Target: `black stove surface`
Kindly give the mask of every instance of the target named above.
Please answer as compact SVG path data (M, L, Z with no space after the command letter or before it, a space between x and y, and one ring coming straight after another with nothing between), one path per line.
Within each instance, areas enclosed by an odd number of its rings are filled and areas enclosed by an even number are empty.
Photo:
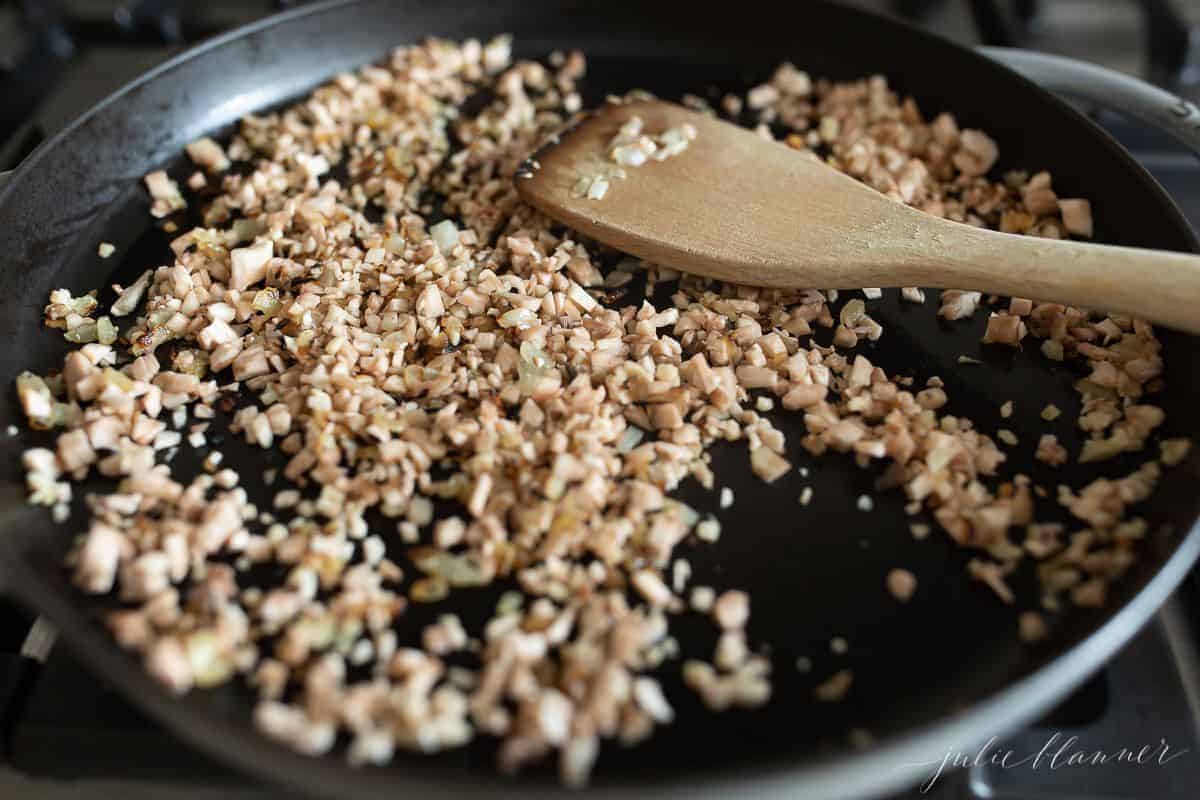
M1100 673L1034 726L991 742L983 750L965 750L966 743L946 742L944 751L928 753L927 782L903 797L942 800L1104 800L1120 798L1196 798L1200 793L1200 582L1195 573L1156 619ZM147 718L98 680L64 648L54 648L28 613L0 597L0 798L267 798L280 794L197 752ZM291 2L212 0L202 3L168 0L55 2L47 0L0 2L0 171L12 168L34 147L101 98L188 43L257 18ZM935 0L862 0L854 4L922 14L928 24L963 41L1003 44L988 6L1005 6L1035 44L1071 53L1070 47L1055 47L1049 21L1060 23L1072 7L1088 16L1098 5L1128 12L1133 0L1056 2L1044 23L1023 16L1036 2L939 3ZM1106 112L1096 116L1173 195L1195 228L1200 229L1200 161L1158 133ZM1141 59L1128 51L1141 40L1127 31L1109 31L1088 56L1121 68L1138 68L1196 99L1200 91L1188 83L1188 49L1173 46L1171 58ZM1142 8L1170 6L1156 0L1142 0Z

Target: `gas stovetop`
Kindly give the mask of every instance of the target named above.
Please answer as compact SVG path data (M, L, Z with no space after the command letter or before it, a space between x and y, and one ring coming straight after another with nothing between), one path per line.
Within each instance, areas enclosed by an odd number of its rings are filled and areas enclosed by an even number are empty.
M983 750L964 750L965 743L946 742L944 751L928 753L927 781L905 797L939 800L1106 800L1110 798L1195 798L1200 785L1200 582L1195 573L1157 617L1110 664L1037 724L989 743ZM0 798L268 798L280 794L200 754L150 720L94 678L67 650L53 647L53 632L26 612L0 598ZM12 168L35 146L107 94L191 41L262 16L291 2L215 0L191 4L178 0L110 1L0 0L0 157L0 171ZM1195 72L1185 14L1160 0L1059 0L1039 18L1034 1L956 3L927 0L860 0L854 4L905 12L965 42L996 44L1030 43L1078 55L1077 24L1096 30L1096 15L1111 11L1115 20L1086 55L1115 67L1137 70L1195 99L1200 89L1186 82ZM1096 117L1156 176L1200 230L1200 161L1162 136L1109 113ZM1150 35L1152 58L1139 55L1138 6L1145 14L1141 30Z

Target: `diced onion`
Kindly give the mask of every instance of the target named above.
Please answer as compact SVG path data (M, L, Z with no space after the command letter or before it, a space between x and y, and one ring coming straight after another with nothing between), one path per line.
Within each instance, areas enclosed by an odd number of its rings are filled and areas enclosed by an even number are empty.
M449 220L444 220L434 225L430 228L430 233L442 254L449 254L459 242L459 232L453 221Z

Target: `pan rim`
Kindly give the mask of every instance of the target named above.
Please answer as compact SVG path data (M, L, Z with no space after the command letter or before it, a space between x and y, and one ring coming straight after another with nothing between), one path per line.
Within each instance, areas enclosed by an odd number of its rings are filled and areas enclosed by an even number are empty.
M749 789L792 795L801 786L808 797L829 797L882 793L913 784L929 769L917 759L943 751L946 741L969 748L982 743L991 733L1006 732L1028 722L1084 680L1137 633L1183 579L1200 552L1200 524L1195 523L1155 573L1129 600L1093 631L1025 677L994 692L957 715L937 720L885 739L868 751L834 754L797 765L781 758L759 766L756 775L718 774L695 778L685 774L655 783L655 789L673 796L696 795L717 797ZM436 796L461 796L471 789L501 796L556 795L561 789L528 782L513 784L491 775L473 775L449 784L427 773L407 775L401 785L392 772L357 772L351 780L346 766L329 758L316 760L299 755L259 734L253 727L229 722L196 703L173 696L147 676L131 656L113 645L105 630L73 610L69 602L36 576L27 560L15 558L2 566L18 597L43 610L63 631L65 644L95 665L95 672L119 688L125 697L189 743L253 774L261 774L296 789L330 795L352 791L373 794L404 787ZM42 158L87 121L128 94L185 63L242 38L308 15L324 14L365 0L324 0L245 25L208 40L173 57L131 81L89 109L27 157L0 194L0 208L11 202L20 177L35 169ZM1020 83L1029 91L1048 97L1084 124L1108 139L1114 154L1167 202L1193 251L1200 251L1200 243L1173 199L1126 150L1079 111L1025 77L975 51L905 23L886 20L916 37L951 47ZM838 6L838 13L879 18L866 10ZM623 782L610 788L626 792L639 790Z

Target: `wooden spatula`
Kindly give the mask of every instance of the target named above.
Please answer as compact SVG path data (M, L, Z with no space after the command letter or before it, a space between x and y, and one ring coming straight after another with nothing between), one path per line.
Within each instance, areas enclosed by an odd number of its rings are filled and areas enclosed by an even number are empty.
M803 154L738 127L666 102L647 101L604 105L531 158L528 169L517 176L517 188L524 199L548 215L611 246L657 264L738 283L779 288L838 288L919 286L964 289L1057 302L1127 314L1193 333L1200 332L1200 256L999 233L941 219L899 203ZM690 123L698 132L688 148L674 157L625 169L626 178L612 180L602 199L579 196L580 179L610 170L609 145L623 123L635 115L643 119L646 131L656 132Z

